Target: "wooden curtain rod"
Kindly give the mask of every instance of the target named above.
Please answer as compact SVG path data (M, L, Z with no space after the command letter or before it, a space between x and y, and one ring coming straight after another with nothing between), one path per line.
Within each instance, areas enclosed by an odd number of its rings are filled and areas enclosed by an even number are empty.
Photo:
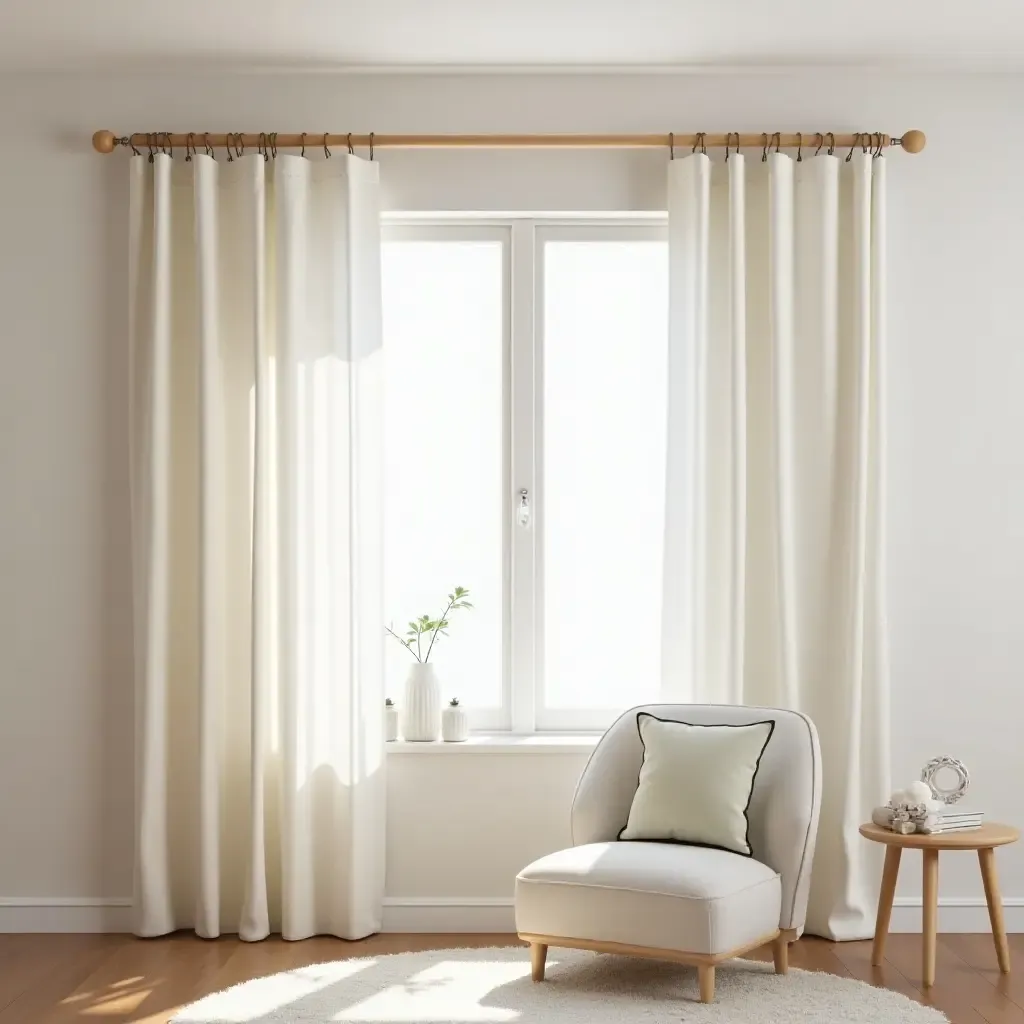
M120 137L107 129L93 134L93 147L97 152L109 154L118 146L149 150L194 148L200 152L204 147L255 150L266 148L271 150L327 147L396 148L659 148L678 150L712 148L755 148L765 150L800 147L813 153L819 149L831 150L862 148L872 152L899 145L907 153L919 153L925 148L926 138L922 131L910 130L897 137L882 133L700 133L654 134L390 135L327 134L323 133L286 134L270 133L138 133Z

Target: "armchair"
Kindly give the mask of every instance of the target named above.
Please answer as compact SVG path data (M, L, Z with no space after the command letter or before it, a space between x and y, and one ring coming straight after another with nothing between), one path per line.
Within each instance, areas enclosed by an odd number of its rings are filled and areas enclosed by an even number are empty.
M801 934L805 919L821 792L820 754L815 726L806 716L792 711L724 705L652 705L633 709L619 718L598 743L578 784L571 811L573 847L540 858L518 873L515 889L516 928L520 938L530 943L534 981L543 981L547 948L560 946L664 959L697 966L701 1002L713 1001L716 965L772 941L776 973L787 973L789 944ZM708 847L661 842L621 842L616 839L628 818L644 754L635 718L643 710L663 719L706 725L745 725L772 719L776 726L761 758L747 812L752 857Z

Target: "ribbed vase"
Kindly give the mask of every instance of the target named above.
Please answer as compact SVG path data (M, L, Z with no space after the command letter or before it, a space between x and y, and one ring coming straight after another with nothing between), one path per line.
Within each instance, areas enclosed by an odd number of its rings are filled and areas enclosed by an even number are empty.
M416 663L411 666L406 681L403 705L401 709L402 729L403 738L407 741L435 741L439 739L441 728L441 688L434 672L434 665Z

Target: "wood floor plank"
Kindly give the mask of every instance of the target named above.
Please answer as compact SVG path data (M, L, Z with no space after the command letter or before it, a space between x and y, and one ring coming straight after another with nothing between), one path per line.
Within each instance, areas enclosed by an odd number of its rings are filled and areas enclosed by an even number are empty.
M940 942L946 945L983 978L1005 996L1024 1009L1024 945L1010 946L1011 974L1003 974L999 969L991 936L986 934L957 934L940 936Z
M182 1005L245 980L325 961L431 949L517 945L517 936L506 934L382 934L356 943L322 936L300 942L286 942L277 936L260 943L245 943L232 936L208 942L186 932L163 938L145 940L113 935L46 935L0 936L0 1024L66 1024L96 1021L105 1024L164 1024ZM790 963L795 967L851 977L899 992L944 1012L953 1024L1024 1024L1024 936L1010 935L1013 975L998 973L990 935L941 935L938 948L936 986L925 991L921 981L921 944L919 935L891 935L884 965L872 968L870 942L835 943L807 936L791 946ZM749 954L754 959L771 961L771 949L768 945Z
M977 971L962 959L944 942L938 943L936 953L936 984L929 988L923 985L921 936L916 934L890 935L886 950L886 958L920 993L920 1001L943 1010L957 1024L962 1019L972 1019L969 1011L973 1011L989 1024L1024 1024L1024 1010L1011 999L996 989Z

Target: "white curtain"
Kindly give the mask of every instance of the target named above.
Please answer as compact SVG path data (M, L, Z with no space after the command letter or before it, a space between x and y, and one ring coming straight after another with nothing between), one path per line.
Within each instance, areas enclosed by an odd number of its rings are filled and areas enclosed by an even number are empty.
M778 153L748 169L742 156L732 155L724 167L699 154L669 163L670 336L668 469L663 646L666 691L694 701L779 706L808 712L819 729L823 761L823 798L808 916L808 931L835 939L864 938L872 933L877 863L856 828L889 793L888 689L885 642L883 500L884 475L885 159L858 152L849 163L826 154L799 162Z
M206 938L230 931L255 940L277 930L291 940L323 932L354 939L379 930L383 892L384 791L382 718L380 245L377 165L344 155L317 163L285 155L268 164L257 154L229 162L199 155L188 161L132 159L130 192L131 474L136 653L137 761L136 931L147 937L190 926Z

